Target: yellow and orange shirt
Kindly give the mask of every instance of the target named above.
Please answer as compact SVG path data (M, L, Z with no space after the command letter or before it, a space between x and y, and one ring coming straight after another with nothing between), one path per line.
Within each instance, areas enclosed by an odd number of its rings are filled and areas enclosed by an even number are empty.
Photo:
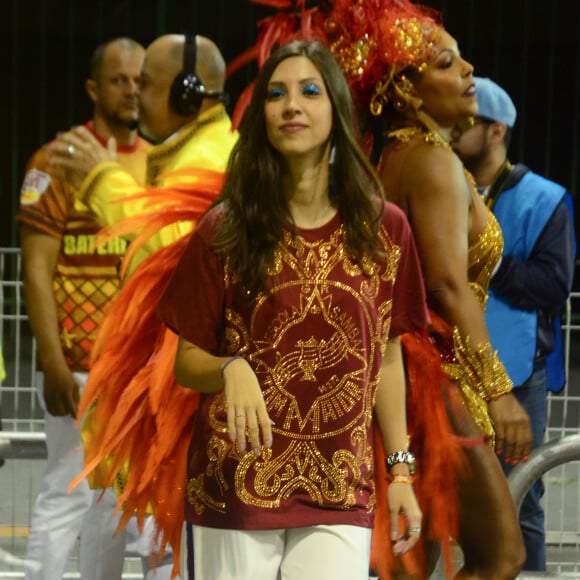
M87 371L89 367L89 357L97 328L103 318L105 308L119 290L118 266L127 246L127 241L117 238L97 247L94 243L95 237L101 226L92 213L85 205L76 199L76 191L67 183L49 174L47 150L43 147L36 151L28 162L20 195L20 206L16 221L61 240L61 248L56 268L53 285L58 315L63 351L71 371ZM138 138L133 146L121 146L118 150L118 162L141 183L145 180L146 156L151 144ZM92 131L91 124L86 125Z

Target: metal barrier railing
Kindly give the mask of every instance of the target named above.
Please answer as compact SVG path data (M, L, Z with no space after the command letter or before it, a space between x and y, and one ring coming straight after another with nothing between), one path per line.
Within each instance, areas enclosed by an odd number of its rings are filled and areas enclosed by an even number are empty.
M509 481L513 496L518 504L533 481L543 474L546 485L546 536L548 544L557 545L559 551L580 551L580 491L574 496L567 495L569 490L580 490L580 464L578 455L580 404L580 380L573 376L579 369L571 363L580 359L572 356L571 349L578 346L578 340L572 341L573 333L580 331L580 323L574 322L574 312L580 314L580 292L572 294L566 305L562 324L564 339L566 369L569 385L562 394L549 394L546 444L531 455L530 461L514 469ZM0 390L0 406L4 430L0 432L0 458L15 459L43 459L46 455L43 417L36 398L35 344L29 328L21 292L21 257L18 249L0 247L0 342L4 347L7 376ZM554 569L565 578L567 570L580 573L580 555L573 554L564 565L558 562ZM553 467L563 468L566 462L576 470L560 475L546 474ZM570 520L576 517L572 508L576 504L578 531L565 532ZM13 491L18 495L27 492L20 487ZM569 505L562 505L565 498ZM32 486L29 492L34 497ZM35 475L30 483L37 480Z
M0 248L0 344L3 350L6 373L6 377L0 389L0 410L5 439L8 432L23 433L44 433L44 421L36 396L36 370L35 366L36 348L29 326L22 294L22 263L20 250L16 248Z
M0 458L5 459L41 459L46 458L47 451L46 446L46 437L44 432L29 433L1 431L0 434Z
M43 466L46 450L43 415L37 401L36 388L35 343L31 334L21 292L21 256L18 248L0 248L0 343L3 347L7 376L0 389L0 411L3 420L0 435L0 458L9 459L1 469L0 501L1 508L0 529L0 580L18 580L26 578L23 570L33 564L25 560L29 524L35 498L40 490ZM122 580L143 579L141 560L136 554L128 553L125 558ZM80 578L77 546L72 554L63 578L71 580Z
M580 461L580 434L575 434L550 441L537 448L531 453L528 461L519 463L512 471L508 477L508 481L514 502L518 511L526 494L534 483L553 468L572 461Z

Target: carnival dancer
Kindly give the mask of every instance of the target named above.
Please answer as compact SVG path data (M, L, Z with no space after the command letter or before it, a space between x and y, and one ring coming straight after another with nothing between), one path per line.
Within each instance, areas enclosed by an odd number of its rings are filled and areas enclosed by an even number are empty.
M175 555L173 575L178 573L185 472L185 462L176 462L181 470L175 469L176 457L184 456L198 397L192 392L177 388L171 367L176 339L152 313L183 247L184 239L220 190L229 153L237 137L225 108L225 61L212 39L196 34L166 34L154 40L145 50L139 93L139 130L156 143L147 156L147 186L141 187L116 161L112 142L105 148L81 127L60 135L51 150L51 165L75 178L79 197L107 228L99 237L101 243L121 234L132 240L122 266L123 287L100 328L93 353L90 379L80 403L80 413L89 412L83 426L86 466L71 488L86 474L101 486L115 485L120 492L119 504L123 509L120 526L126 524L134 511L142 523L150 512L155 513L159 529L172 532L160 535L158 547L161 555L169 542ZM66 154L71 145L76 150L73 159Z
M544 442L547 412L547 391L560 392L566 382L563 343L560 314L572 288L575 257L575 244L572 196L564 187L537 174L521 163L512 164L508 158L508 150L517 113L515 105L506 91L491 79L475 77L475 86L478 103L478 113L474 125L455 135L451 145L474 176L480 193L500 224L504 237L504 248L501 262L492 277L486 315L491 341L514 384L514 393L530 417L533 438L532 450ZM526 552L525 571L546 571L546 545L544 515L541 499L544 493L544 482L539 478L523 500L519 516ZM508 477L514 466L511 456L502 453L501 460L504 471Z
M407 1L357 3L358 14L343 2L336 2L329 21L335 26L331 40L334 52L346 68L352 61L348 50L368 50L364 71L350 70L351 85L361 112L365 112L370 124L379 120L388 124L387 142L380 152L380 170L387 195L408 214L418 248L433 320L432 337L440 349L445 370L455 379L474 422L462 421L459 434L473 435L479 430L490 440L490 445L464 449L470 466L460 478L460 527L457 539L463 551L464 562L458 578L515 578L521 569L524 556L521 536L511 495L494 450L503 451L515 461L525 459L529 452L531 439L528 417L512 394L512 384L489 340L484 314L489 278L501 254L503 243L499 226L478 195L472 179L450 147L451 131L455 125L469 123L477 111L472 66L461 57L456 42L433 16Z

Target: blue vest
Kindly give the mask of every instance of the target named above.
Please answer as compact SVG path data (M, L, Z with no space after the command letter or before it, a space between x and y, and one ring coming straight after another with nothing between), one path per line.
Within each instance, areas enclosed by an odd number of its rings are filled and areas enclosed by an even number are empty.
M528 171L516 185L503 191L498 197L493 207L493 211L502 229L504 240L504 255L512 255L521 260L528 259L540 235L566 192L565 188L532 172ZM491 287L486 309L486 319L491 341L515 386L520 386L529 379L533 371L537 337L537 310L524 310L512 307L505 298L496 295ZM561 376L549 378L549 386L554 390L559 390L563 387L564 373L561 352L552 353L554 357L554 369ZM559 349L558 340L561 336L558 318L558 332L556 332L555 350ZM557 386L553 381L560 382Z

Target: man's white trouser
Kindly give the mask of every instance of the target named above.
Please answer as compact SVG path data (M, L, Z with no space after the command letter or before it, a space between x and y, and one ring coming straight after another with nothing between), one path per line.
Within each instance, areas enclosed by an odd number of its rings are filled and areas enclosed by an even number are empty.
M82 439L72 416L56 417L46 412L42 388L43 376L40 372L37 376L38 397L45 414L46 441L48 456L42 480L42 488L36 500L32 514L27 550L27 560L38 564L38 570L27 568L26 580L61 580L66 569L68 560L80 534L80 572L82 580L112 580L121 578L127 541L133 541L133 551L144 557L144 566L148 566L148 554L143 546L150 546L154 532L153 520L147 522L143 537L139 538L135 525L117 535L115 531L121 514L115 513L117 499L113 489L107 489L101 499L97 502L102 490L91 490L85 479L68 493L69 484L83 469ZM169 579L171 565L156 568L155 580ZM87 379L87 373L73 373L82 391Z

